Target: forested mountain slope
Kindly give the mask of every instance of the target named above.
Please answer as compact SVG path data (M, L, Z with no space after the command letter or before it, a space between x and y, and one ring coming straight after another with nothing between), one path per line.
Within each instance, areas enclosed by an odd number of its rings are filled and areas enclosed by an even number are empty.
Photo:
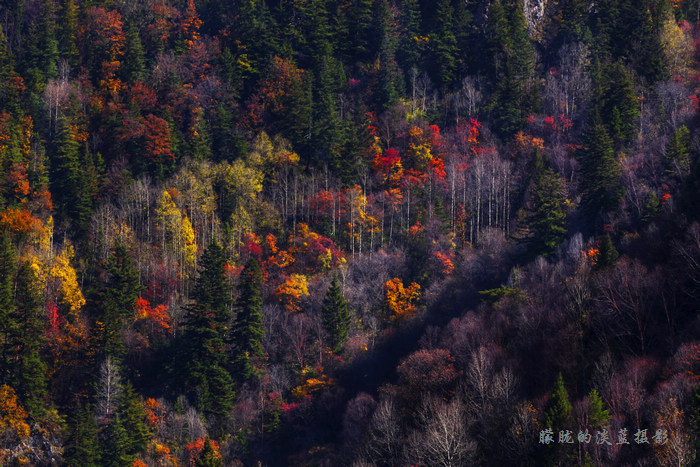
M0 465L136 466L199 465L698 465L700 461L700 97L700 2L696 0L343 0L6 0L0 4Z

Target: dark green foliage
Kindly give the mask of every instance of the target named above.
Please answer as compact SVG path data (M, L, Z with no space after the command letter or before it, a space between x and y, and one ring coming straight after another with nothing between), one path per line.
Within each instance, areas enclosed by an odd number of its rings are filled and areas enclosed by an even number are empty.
M653 221L657 217L661 211L661 206L659 198L656 192L652 191L649 195L643 209L642 220L645 224Z
M558 37L554 44L559 45L581 41L584 36L584 32L588 18L588 3L584 0L563 0L559 1L560 18L560 28L558 33Z
M12 317L15 312L15 306L13 298L13 290L14 278L16 270L15 249L9 234L4 230L0 232L0 345L0 381L7 381L10 376L9 372L11 367L10 359L12 354L12 351L9 338L14 330Z
M136 80L141 80L144 78L146 71L145 52L137 29L133 24L129 24L126 31L126 49L123 67L123 71L127 82L132 82Z
M602 123L595 123L586 138L586 148L582 153L580 160L583 182L582 187L583 193L582 206L585 211L592 215L614 211L618 206L624 192L620 180L620 167L614 152L613 143Z
M552 428L555 434L560 430L567 428L571 414L572 406L569 400L568 392L565 388L561 372L558 377L551 395L547 401L544 412L543 426L547 428Z
M310 154L312 150L310 146L310 141L312 133L314 117L314 109L312 93L312 78L309 73L305 73L299 78L291 79L289 94L286 96L284 109L278 126L283 133L292 143L295 150L302 154ZM307 163L309 162L307 155Z
M373 40L375 37L372 30L373 18L372 0L352 0L349 9L348 15L349 33L352 47L350 51L353 62L368 62L372 60L377 49L378 44Z
M613 60L622 59L631 61L635 72L645 77L648 82L652 84L666 77L667 72L663 56L663 51L658 32L660 21L664 16L663 8L656 7L666 2L657 2L653 0L603 0L597 4L594 26L598 52L603 57L607 57Z
M669 167L667 171L681 175L687 174L690 168L690 133L687 126L683 125L673 133L666 147L666 159Z
M194 301L186 310L183 344L176 363L180 367L186 390L191 399L195 400L200 410L217 415L225 416L232 406L234 395L232 377L225 368L226 364L226 343L229 339L229 328L231 320L230 299L224 273L225 256L222 249L216 242L212 242L202 255L200 263L200 272L193 295Z
M377 26L375 26L379 33L379 40L380 44L379 55L378 85L375 91L375 96L379 110L386 110L396 103L401 85L401 81L395 57L397 48L397 33L393 28L393 20L387 1L383 0L377 3L377 10L375 15Z
M422 48L419 41L421 20L420 6L418 0L407 0L403 2L400 19L401 33L397 54L399 61L406 75L410 69L419 65L421 57Z
M450 0L438 0L435 9L434 23L433 30L430 35L431 62L434 67L434 75L436 83L439 87L444 88L451 86L456 79L458 43L453 30L454 26L453 22L454 12Z
M67 0L64 5L61 14L61 19L59 23L60 29L59 33L61 50L61 56L66 59L71 68L77 68L79 61L79 50L77 42L78 30L78 7L75 0Z
M102 291L98 308L98 320L102 323L103 335L99 339L105 356L121 359L125 356L126 350L123 339L122 330L127 321L134 313L134 307L143 287L140 286L138 273L134 268L128 252L124 246L117 244L107 261L105 269L107 278Z
M617 146L629 143L638 132L638 119L640 115L640 106L634 88L634 84L630 74L621 62L616 62L606 66L603 70L601 117L606 124L610 135Z
M119 411L120 421L126 432L125 451L133 456L144 451L146 447L151 435L147 422L147 416L145 408L138 395L131 384L126 384L123 390L118 410Z
M69 423L69 430L65 445L65 450L63 460L66 465L70 467L97 467L101 465L100 458L100 447L98 441L98 430L96 421L90 406L79 402L74 411Z
M53 0L43 0L40 5L39 20L33 24L31 29L27 46L30 56L26 62L29 67L25 74L29 76L28 84L29 89L38 93L42 90L46 81L57 78L58 72L58 59L59 55L56 22L56 5Z
M614 265L618 258L619 254L615 247L609 234L607 233L601 237L598 242L598 247L599 251L595 266L598 270L610 267Z
M496 288L479 291L479 294L485 296L484 300L488 301L492 306L496 306L501 299L506 299L515 304L519 304L523 303L528 299L527 295L520 284L518 268L513 270L512 284L504 284Z
M245 0L240 3L236 25L238 30L238 38L245 47L249 61L251 74L256 75L262 72L277 48L277 35L273 32L278 29L276 24L265 1L255 0Z
M85 232L92 208L92 181L88 176L90 172L85 169L92 165L87 163L85 150L76 139L76 136L70 126L70 122L66 117L61 117L58 122L58 133L56 143L56 150L51 162L51 191L53 195L56 211L60 219L71 222L76 231L80 234Z
M11 354L11 370L10 384L15 390L29 414L36 418L40 417L46 408L48 399L47 368L46 364L41 357L41 351L44 340L43 334L45 326L40 291L37 286L37 277L27 261L20 264L17 270L16 278L14 314L9 321L12 331L8 339L12 349Z
M489 107L491 114L493 131L501 137L510 137L523 127L526 115L534 109L537 98L537 90L534 84L535 60L534 50L528 34L521 2L511 2L507 0L495 0L489 8L487 46L485 50L490 64L489 72L491 83L494 89Z
M610 418L610 414L608 410L604 408L604 403L598 392L594 389L589 394L589 428L596 428L605 427Z
M101 465L105 467L125 467L130 465L133 460L133 456L128 452L129 444L129 435L119 415L117 415L104 426L100 434L101 461Z
M534 246L536 251L546 254L552 253L565 236L566 232L566 202L564 182L551 168L539 168L536 174L532 194L533 211L530 217L530 221L534 235Z
M335 273L323 303L322 312L323 324L330 337L330 345L333 352L339 352L347 339L351 318L349 307L347 302L343 296L341 288L336 275Z
M251 358L263 358L262 340L263 336L262 313L262 275L260 266L256 259L251 257L245 266L241 275L240 297L238 301L238 310L232 338L234 351L234 359L236 366L235 372L242 381L254 375Z

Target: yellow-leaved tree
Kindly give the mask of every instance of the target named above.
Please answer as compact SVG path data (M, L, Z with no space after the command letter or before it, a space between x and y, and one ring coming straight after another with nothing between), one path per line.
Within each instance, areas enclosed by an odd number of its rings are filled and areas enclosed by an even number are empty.
M411 316L417 311L416 303L420 298L420 285L414 282L407 287L405 287L402 280L398 278L393 278L385 283L385 302L391 314L389 318L396 320Z

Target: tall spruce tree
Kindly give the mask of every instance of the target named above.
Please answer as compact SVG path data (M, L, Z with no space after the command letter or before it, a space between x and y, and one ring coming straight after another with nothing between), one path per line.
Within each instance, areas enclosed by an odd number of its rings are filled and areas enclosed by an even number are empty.
M641 113L639 103L634 88L634 83L630 74L622 62L618 61L607 65L603 68L602 101L600 115L608 128L608 132L617 146L629 143L636 134L638 126L637 121Z
M23 405L34 418L40 417L45 411L48 399L47 367L41 356L41 349L44 342L44 312L41 306L41 296L36 276L26 260L19 265L16 276L15 301L14 311L10 319L12 331L8 339L12 348L11 355L12 364L11 368L10 385L14 388L21 399Z
M603 124L597 121L588 132L586 139L586 149L582 151L580 159L583 181L583 196L582 201L583 209L591 215L610 212L616 209L624 193L620 180L621 169L616 158L612 140Z
M10 338L14 330L14 325L12 317L15 312L15 305L13 297L13 287L16 270L16 265L15 248L7 231L3 229L0 232L0 383L5 384L9 381L11 373L13 352Z
M456 37L453 28L454 10L450 0L440 0L436 3L432 30L430 34L431 54L431 59L433 66L435 81L439 87L445 89L453 84L456 78L458 46Z
M195 401L198 408L208 413L225 417L233 405L234 393L233 383L230 373L225 369L227 357L226 344L229 339L229 328L231 320L231 302L224 272L225 258L223 250L214 240L204 252L200 261L200 272L193 295L194 301L186 310L184 340L179 357L182 366L185 388L191 399Z
M544 427L553 429L555 434L560 430L566 428L571 416L572 406L569 399L568 393L564 385L563 377L560 372L556 381L551 395L546 404L544 414Z
M107 279L103 286L98 306L98 319L102 324L102 335L98 337L105 355L120 360L125 356L126 350L122 333L122 328L133 314L136 301L143 287L139 285L139 278L138 273L133 266L127 250L123 245L117 244L107 261L105 269Z
M90 181L85 170L86 165L85 154L81 155L81 146L72 127L68 118L60 117L58 123L58 133L55 153L52 159L51 186L51 191L58 218L70 221L79 235L86 230L92 207Z
M529 218L534 232L534 246L537 252L551 254L566 234L566 200L563 180L549 167L540 166L535 173L535 182L532 193L533 212ZM543 162L535 162L541 165Z
M323 324L331 339L331 349L335 352L339 352L347 339L351 318L349 307L347 302L344 297L336 273L334 276L323 303L322 314Z
M98 427L90 406L82 403L78 403L73 412L68 424L69 428L65 446L63 461L68 467L97 467L101 465L100 458L100 447L98 441Z
M240 297L238 301L238 309L233 334L233 349L235 353L233 357L237 377L242 380L250 378L254 373L251 358L259 358L263 357L262 340L263 336L262 313L262 274L260 266L257 260L251 257L246 264L241 274Z

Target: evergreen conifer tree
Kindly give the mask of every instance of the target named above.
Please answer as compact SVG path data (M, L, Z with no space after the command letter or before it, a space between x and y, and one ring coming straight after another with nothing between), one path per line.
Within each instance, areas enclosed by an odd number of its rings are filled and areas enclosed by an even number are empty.
M58 133L56 145L56 153L52 160L51 191L58 216L64 220L70 220L79 234L83 233L87 226L92 207L90 181L85 171L86 163L80 152L81 148L68 119L62 116L58 122Z
M232 377L226 369L226 346L231 318L230 299L224 274L225 257L222 249L214 240L203 253L200 263L200 272L193 295L194 303L186 309L184 341L179 357L180 363L183 367L185 388L189 396L196 402L199 409L212 414L226 416L233 404L234 393Z
M106 426L103 427L100 434L101 462L101 466L108 467L124 467L130 465L133 460L133 456L128 453L128 433L122 422L121 418L118 413L116 416L107 422Z
M17 270L16 279L15 305L13 315L10 319L12 330L9 340L12 348L11 385L20 397L23 405L34 418L41 416L44 412L48 398L47 369L46 364L41 357L41 350L44 340L43 336L44 326L44 314L41 305L41 296L37 286L36 275L26 261L21 263Z
M14 278L16 271L15 247L10 238L9 233L5 230L0 230L0 383L6 384L10 377L10 370L12 367L12 347L10 337L14 331L14 327L12 317L15 312L15 305L13 297L13 290Z
M118 410L121 423L126 431L125 450L130 456L134 456L144 451L147 446L151 434L148 426L146 410L142 402L131 384L126 383L120 397L121 399Z
M322 314L323 324L331 339L331 348L333 352L339 352L347 338L351 317L348 305L343 296L341 288L335 273L323 303Z
M597 390L593 389L589 394L589 424L590 428L599 428L604 427L610 418L610 414L608 410L604 408L604 403Z
M139 284L138 272L134 268L130 257L125 247L118 244L108 259L105 269L108 277L103 289L99 306L99 320L103 325L103 334L100 338L102 349L106 355L118 359L123 359L126 351L121 330L127 319L133 315L136 302L142 288Z
M601 237L599 241L599 251L595 266L598 270L606 268L614 265L619 256L618 252L614 246L610 236L607 232L606 234Z
M546 254L551 253L561 241L566 233L566 201L563 180L549 167L541 169L536 175L535 184L533 188L533 212L530 219L535 235L534 239L536 251Z
M591 214L606 213L616 209L624 191L620 181L620 167L615 155L612 141L602 123L596 121L586 137L587 143L580 160L583 179L583 197L582 202L583 208Z
M451 0L438 0L435 8L434 23L433 30L430 35L430 40L436 81L439 87L446 88L453 84L456 78L458 45L453 28L454 10L451 4Z
M98 441L98 430L95 418L89 405L78 403L69 422L69 429L68 436L65 443L65 448L63 460L66 465L70 467L97 467L101 465L100 458L100 447Z
M126 49L123 70L126 81L131 82L144 78L146 72L145 57L145 53L138 30L132 22L127 26L126 37Z
M418 0L404 0L400 18L401 32L400 41L398 47L397 56L405 74L413 67L417 67L420 61L421 53L420 41L418 39L420 35L421 19L420 5Z
M683 125L674 132L669 141L666 148L666 157L669 167L668 172L684 175L688 173L690 169L690 133L687 126Z
M568 394L564 385L563 378L560 372L551 395L546 405L544 415L544 427L551 428L555 434L560 430L566 428L571 415L572 406L570 402Z
M246 264L241 274L240 297L238 301L238 311L233 335L235 371L239 378L243 380L250 378L254 372L250 358L259 358L263 357L262 340L263 335L262 316L262 273L259 264L255 258L251 257Z

